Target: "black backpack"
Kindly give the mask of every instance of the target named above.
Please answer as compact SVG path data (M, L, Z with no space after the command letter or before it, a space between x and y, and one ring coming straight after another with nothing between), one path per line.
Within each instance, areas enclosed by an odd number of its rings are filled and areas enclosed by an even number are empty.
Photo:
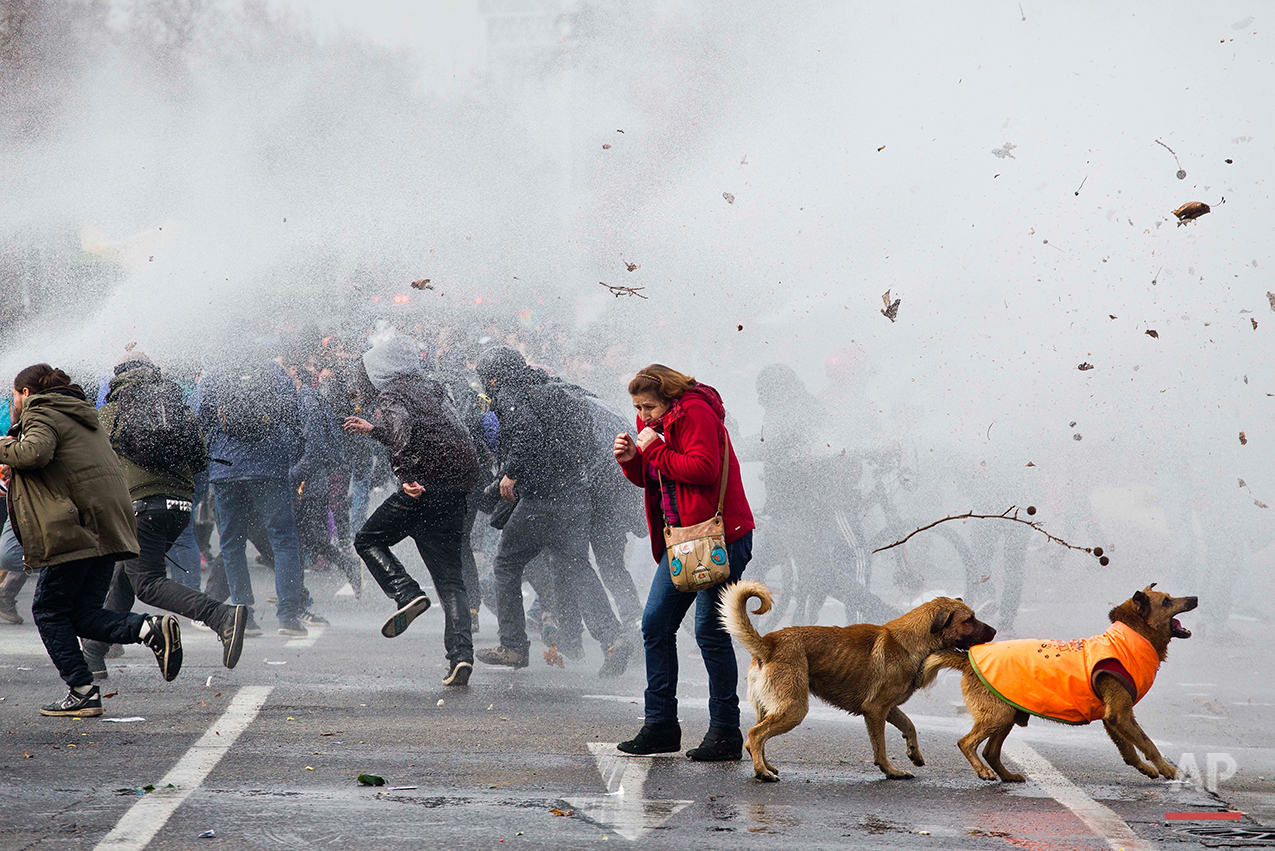
M264 364L254 364L226 371L217 386L218 416L221 428L228 437L244 442L258 442L270 436L284 420L284 402L280 389L278 377Z
M205 444L193 413L185 403L181 388L173 382L160 379L133 383L125 386L111 399L117 404L117 414L111 436L111 443L119 455L144 469L163 471L188 467L196 474L207 468L208 458Z

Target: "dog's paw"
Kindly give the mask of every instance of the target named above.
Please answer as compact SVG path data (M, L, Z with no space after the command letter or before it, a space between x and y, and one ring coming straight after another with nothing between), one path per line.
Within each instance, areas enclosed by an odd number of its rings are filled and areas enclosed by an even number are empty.
M975 769L980 778L989 781L995 781L999 779L995 772L984 766L980 766Z
M755 777L762 782L769 782L767 783L779 782L780 778L777 773L772 770L767 770L765 771L759 771L755 772Z
M925 761L919 749L915 749L909 748L907 754L910 761L916 766L921 767L925 765Z
M1129 763L1140 772L1151 779L1157 779L1159 776L1157 769L1150 765L1141 761Z
M914 779L914 775L910 772L897 769L893 769L885 771L887 779L895 780Z
M1016 783L1024 783L1025 779L1023 775L1010 772L1006 772L999 777L1003 782Z
M1173 766L1167 763L1165 763L1157 766L1160 776L1167 780L1174 780L1177 776L1177 771Z

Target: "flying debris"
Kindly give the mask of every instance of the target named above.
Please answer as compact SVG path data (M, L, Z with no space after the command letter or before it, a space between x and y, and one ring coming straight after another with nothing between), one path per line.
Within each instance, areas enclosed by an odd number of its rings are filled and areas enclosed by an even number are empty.
M1083 362L1076 367L1081 371L1086 371L1094 369L1093 365L1087 362Z
M646 299L648 298L642 292L646 287L632 287L617 285L610 285L600 281L599 284L605 287L617 298L624 296L635 297Z
M602 149L607 150L611 149L612 145L608 143L604 143L602 146Z
M723 192L722 196L729 204L733 204L735 201L735 196L731 193L727 192Z
M1256 330L1258 326L1258 324L1256 320L1250 317L1250 321L1252 325L1252 330Z
M890 295L890 290L887 290L882 297L885 307L879 312L892 322L896 322L898 310L901 301L898 297L891 302Z
M879 152L883 151L886 146L882 145L877 148L878 153Z
M1193 201L1184 204L1172 212L1177 217L1179 226L1209 213L1211 209L1209 205L1203 202Z
M411 287L418 290L433 290L434 287L428 278L424 278L411 282Z
M1239 440L1242 445L1247 445L1247 439L1246 435L1244 431L1239 431Z
M627 271L631 272L635 271L640 268L640 265L632 263L625 261L623 261L627 269Z
M1015 159L1015 158L1011 151L1017 147L1014 143L1006 142L999 148L993 149L990 152L995 156L1002 159L1007 158Z
M1152 329L1145 330L1145 335L1158 339L1159 335L1157 331Z
M738 331L742 332L744 328L743 324L738 324L737 327L737 331Z
M1187 175L1186 171L1182 168L1175 151L1167 145L1157 138L1156 143L1160 145L1170 152L1174 157L1179 168L1175 176L1180 180L1185 179Z

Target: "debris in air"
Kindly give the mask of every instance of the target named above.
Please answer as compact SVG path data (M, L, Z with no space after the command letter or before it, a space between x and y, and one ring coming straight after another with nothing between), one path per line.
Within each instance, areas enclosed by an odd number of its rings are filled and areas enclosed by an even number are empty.
M737 325L737 330L741 332L743 331L744 327L741 323Z
M1147 336L1158 339L1159 338L1158 331L1151 329L1149 329L1144 332Z
M1257 321L1254 319L1250 318L1250 321L1252 325L1252 329L1255 330L1257 329L1258 325Z
M1030 461L1025 464L1025 467L1033 467L1037 466L1032 462Z
M892 303L890 297L891 291L887 290L882 296L885 307L879 312L892 322L896 321L901 299L896 297Z
M125 352L132 352L137 345L136 340L125 345Z
M723 192L722 196L729 204L733 204L735 201L735 196L731 193L727 192Z
M1268 291L1267 293L1268 301L1270 305L1272 311L1275 311L1275 292Z
M877 148L877 150L878 152L883 151L886 146L884 145L882 145Z
M622 261L626 267L627 271L631 272L635 271L640 268L640 265L626 261Z
M1073 435L1073 440L1080 442L1083 439L1081 434L1077 433L1076 433L1074 434Z
M1244 431L1240 431L1238 436L1240 441L1241 445L1247 445L1247 439L1246 435Z
M553 667L557 667L565 669L565 662L564 658L558 650L557 644L553 644L547 649L543 653L544 658L547 665Z
M428 278L424 278L411 282L411 287L418 290L433 290L434 287Z
M1016 157L1010 152L1018 146L1006 141L1000 148L992 149L991 153L995 156L1002 159L1007 158L1013 159Z
M1029 521L1019 517L1017 506L1012 505L1000 514L979 514L972 511L948 516L919 527L901 539L873 550L873 554L901 546L917 534L949 521L974 519L1003 520L1020 523L1038 531L1051 541L1069 549L1080 551L1102 557L1103 551L1101 547L1086 547L1074 545L1046 531L1038 521ZM1105 566L1107 562L1104 555L1099 561Z
M612 145L608 143L604 143L602 146L602 149L607 150L611 149Z
M1211 212L1211 208L1207 203L1196 201L1192 201L1184 204L1171 212L1177 217L1179 226Z
M1083 362L1076 367L1081 371L1086 371L1094 369L1093 365L1087 362Z
M1167 145L1157 138L1156 143L1162 146L1172 154L1179 168L1176 175L1179 180L1185 179L1187 175L1186 171L1182 168L1175 151Z
M385 779L379 775L365 773L357 775L357 781L360 785L367 786L385 786Z
M1079 187L1075 190L1074 195L1077 196L1079 195L1081 190L1087 181L1087 175L1086 175Z
M599 284L605 287L617 298L624 296L635 297L646 299L648 298L641 293L646 287L632 287L617 285L610 285L600 281Z
M1026 509L1026 513L1029 515L1035 515L1037 511L1036 507L1029 505Z

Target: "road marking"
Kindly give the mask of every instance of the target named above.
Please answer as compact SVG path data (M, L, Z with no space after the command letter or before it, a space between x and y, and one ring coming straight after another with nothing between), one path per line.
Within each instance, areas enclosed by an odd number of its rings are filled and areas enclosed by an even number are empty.
M562 799L576 810L578 815L631 841L636 841L690 805L693 801L679 800L648 800L641 796L651 766L656 758L675 759L679 757L640 757L628 756L617 751L615 743L590 742L588 746L597 763L598 769L608 792L602 796L581 796Z
M186 753L170 771L156 783L156 790L137 801L124 815L110 833L95 847L94 851L141 851L146 847L175 811L203 781L258 714L274 686L244 686L234 697L223 714ZM168 783L174 786L174 790L167 790Z
M285 647L292 648L303 648L313 646L318 639L324 634L325 628L308 627L308 636L287 639L285 643Z
M1032 782L1078 817L1089 829L1103 839L1116 851L1155 851L1155 846L1137 836L1124 820L1113 811L1094 800L1057 770L1050 762L1029 746L1019 741L1006 741L1003 747L1004 754L1016 763Z

